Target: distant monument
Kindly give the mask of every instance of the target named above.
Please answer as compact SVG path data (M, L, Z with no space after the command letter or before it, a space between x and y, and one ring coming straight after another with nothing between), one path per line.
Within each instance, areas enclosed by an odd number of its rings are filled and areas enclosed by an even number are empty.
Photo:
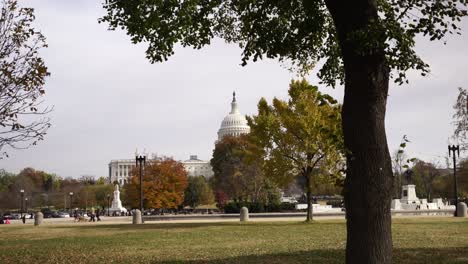
M413 184L409 184L407 185L403 185L402 188L402 193L401 197L400 202L406 204L418 204L420 203L420 199L416 196L416 186Z
M120 196L119 185L117 184L116 183L115 188L113 195L113 199L111 209L110 207L109 212L111 215L115 212L119 214L123 212L124 213L128 212L127 211L127 209L122 206L122 201L121 203Z
M440 198L434 198L431 203L426 199L419 199L416 194L416 185L407 183L412 183L412 174L409 173L405 175L405 180L407 184L402 185L401 199L393 199L391 205L392 210L402 211L409 210L407 211L422 210L455 210L455 205L448 205Z

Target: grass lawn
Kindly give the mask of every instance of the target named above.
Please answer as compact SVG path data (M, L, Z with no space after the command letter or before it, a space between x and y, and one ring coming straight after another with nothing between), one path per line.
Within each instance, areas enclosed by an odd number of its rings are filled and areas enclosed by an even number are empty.
M218 223L159 223L134 226L128 224L116 225L92 225L88 223L53 225L43 225L39 227L15 225L0 225L0 263L183 263L187 262L194 263L344 263L345 222L341 220L322 220L311 224L299 222L252 222L244 224L230 222ZM442 218L409 218L405 219L394 219L393 229L394 247L394 263L468 263L468 219Z

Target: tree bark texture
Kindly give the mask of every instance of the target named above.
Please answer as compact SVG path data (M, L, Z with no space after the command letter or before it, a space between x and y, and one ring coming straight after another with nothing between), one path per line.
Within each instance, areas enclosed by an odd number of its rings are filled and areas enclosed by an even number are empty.
M307 209L306 222L309 222L313 220L313 209L312 202L311 183L311 174L312 168L310 167L308 167L303 169L303 177L305 178L306 184L306 193L307 205Z
M373 264L392 264L391 214L390 210L392 194L393 180L390 155L387 144L385 128L385 118L389 79L389 69L385 62L385 52L377 48L371 52L358 52L362 44L361 40L352 39L351 34L367 28L373 19L377 18L376 1L368 0L347 1L335 0L326 0L327 7L332 15L337 31L345 68L345 93L342 114L342 121L345 145L348 151L347 158L347 171L345 183L345 200L347 223L346 263Z
M310 189L310 187L307 191L307 212L306 221L309 222L313 220L313 212L312 199L312 195Z

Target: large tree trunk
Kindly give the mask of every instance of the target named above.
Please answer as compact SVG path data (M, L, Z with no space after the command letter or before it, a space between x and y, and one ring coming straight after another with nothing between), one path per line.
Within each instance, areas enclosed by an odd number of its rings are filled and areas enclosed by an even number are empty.
M306 222L311 222L313 219L313 212L312 199L312 195L309 187L307 190L307 211Z
M391 215L390 210L393 182L390 155L388 149L385 130L386 99L388 94L389 70L386 64L384 51L380 48L368 49L362 50L363 41L350 34L367 28L373 19L377 20L376 1L366 0L347 1L335 0L326 0L327 6L333 17L338 34L339 43L342 51L345 70L345 92L342 116L345 145L348 151L347 158L347 173L345 183L345 200L347 223L346 263L363 263L388 264L392 263ZM373 39L374 43L378 43L379 32L372 31Z
M303 171L303 176L306 182L306 193L307 205L307 209L306 222L311 222L313 219L313 208L312 203L311 184L311 175L312 168L308 167Z

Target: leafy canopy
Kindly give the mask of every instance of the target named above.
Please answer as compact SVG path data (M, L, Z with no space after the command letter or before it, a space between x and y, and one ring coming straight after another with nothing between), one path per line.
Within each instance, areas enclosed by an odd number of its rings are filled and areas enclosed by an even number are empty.
M172 159L164 159L162 160L149 160L144 168L143 180L143 185L142 187L144 195L143 200L143 206L146 208L177 208L184 200L184 192L188 185L187 174L182 164ZM139 175L138 168L135 168L131 175L135 175L131 179L130 183L125 185L125 189L129 204L134 207L137 207L139 203Z
M129 34L133 43L147 43L146 57L153 63L168 60L177 45L188 46L198 49L209 44L214 37L224 38L228 43L237 43L242 49L242 64L264 58L271 58L290 63L303 73L307 72L319 61L325 62L317 74L326 85L335 86L338 80L342 83L344 79L343 60L335 26L327 7L333 0L288 1L268 0L188 0L184 1L168 0L107 0L103 6L108 13L98 21L108 23L111 30L121 28ZM424 75L429 71L429 67L414 51L416 35L426 36L431 40L439 40L452 33L460 34L460 28L456 25L467 12L464 8L468 5L466 0L413 0L409 1L393 0L377 0L378 18L365 29L349 34L342 45L349 43L361 43L356 49L364 53L371 53L376 50L384 49L388 66L392 69L397 83L407 82L405 72L410 69L417 69Z
M263 161L259 155L256 155L258 150L256 146L250 143L248 135L242 135L237 137L233 136L226 136L216 143L212 158L210 162L213 168L214 175L212 181L216 192L221 192L227 195L230 199L257 201L261 197L265 189L264 174L262 170Z
M215 203L213 191L206 180L204 176L192 176L188 178L188 186L185 191L184 200L184 204L195 208L199 205L210 205Z
M275 98L272 105L268 105L265 99L261 99L258 105L258 115L246 118L251 129L251 136L262 149L265 162L266 175L274 177L280 185L284 186L290 183L294 177L301 176L308 178L314 175L338 175L341 169L339 165L343 158L343 139L341 127L341 120L340 107L334 99L328 95L320 93L317 88L304 81L293 81L290 86L289 93L290 98L287 102ZM310 184L305 188L311 188Z

